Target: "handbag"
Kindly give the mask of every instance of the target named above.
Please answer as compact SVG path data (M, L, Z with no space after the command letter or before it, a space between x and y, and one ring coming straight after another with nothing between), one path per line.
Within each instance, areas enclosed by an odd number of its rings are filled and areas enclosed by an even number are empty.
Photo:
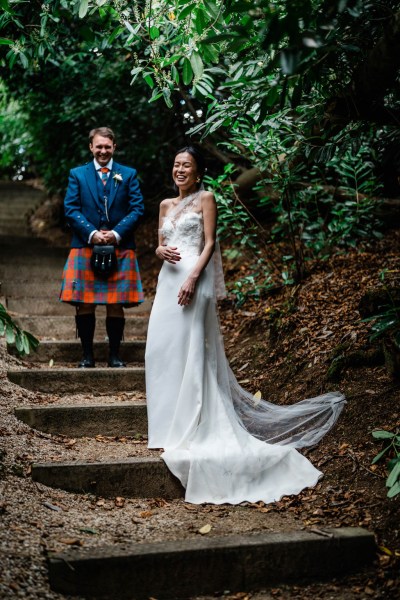
M90 262L92 270L96 275L100 277L107 278L116 271L117 267L117 259L115 251L115 247L112 245L94 245L93 248Z

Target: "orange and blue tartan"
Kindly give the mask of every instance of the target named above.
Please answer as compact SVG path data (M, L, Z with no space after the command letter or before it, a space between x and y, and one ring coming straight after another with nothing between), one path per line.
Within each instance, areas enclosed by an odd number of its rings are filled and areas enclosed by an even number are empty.
M96 276L91 269L90 262L92 251L89 247L71 249L64 268L60 297L60 301L74 304L79 303L102 304L121 304L127 306L133 306L143 302L144 298L138 264L134 250L116 248L118 268L109 278L105 279Z

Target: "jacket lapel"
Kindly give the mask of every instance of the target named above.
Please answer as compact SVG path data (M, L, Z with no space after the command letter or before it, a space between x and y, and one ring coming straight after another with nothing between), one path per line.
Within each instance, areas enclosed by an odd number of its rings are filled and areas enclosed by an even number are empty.
M120 165L114 161L113 162L113 166L110 174L111 184L108 206L111 207L112 204L118 192L120 186L119 182L113 179L113 178L116 173L120 173L121 171Z
M97 181L98 175L94 166L93 162L86 164L85 175L86 179L89 189L94 201L99 204L100 202L98 192Z

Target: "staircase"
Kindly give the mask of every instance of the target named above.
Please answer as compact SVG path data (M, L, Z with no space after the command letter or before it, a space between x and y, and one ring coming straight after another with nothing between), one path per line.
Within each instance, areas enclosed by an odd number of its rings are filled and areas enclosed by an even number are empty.
M44 197L41 193L19 184L0 184L0 264L1 296L18 324L41 339L39 350L24 361L24 366L8 370L8 379L21 387L39 393L44 401L40 405L22 406L15 410L16 417L34 429L49 435L82 438L105 436L130 437L145 440L147 429L143 364L147 323L151 304L149 298L142 306L127 310L125 336L121 357L129 363L127 369L111 369L106 366L108 344L105 339L105 310L98 306L95 345L96 369L76 369L80 356L80 343L75 338L74 309L57 301L61 276L68 249L49 247L45 242L30 237L25 215ZM269 533L254 531L250 534L222 536L212 535L186 539L92 547L87 549L74 548L67 552L50 556L48 564L51 588L63 594L115 599L186 597L226 590L238 591L259 589L277 582L338 576L362 568L374 558L375 546L373 535L360 528L327 529L322 532L289 529L283 517L276 531ZM78 460L33 462L31 476L37 483L79 494L89 494L104 498L161 498L172 501L182 498L184 491L180 483L168 470L156 451L149 452L143 440L137 456L117 459L106 456L106 446L95 460L79 456ZM120 401L120 394L129 393L129 400Z

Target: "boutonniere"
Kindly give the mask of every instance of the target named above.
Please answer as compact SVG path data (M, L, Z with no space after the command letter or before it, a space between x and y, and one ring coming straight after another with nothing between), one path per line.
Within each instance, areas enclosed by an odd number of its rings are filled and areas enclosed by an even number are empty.
M122 175L119 173L115 173L113 176L114 184L116 188L117 184L122 182L123 180Z

